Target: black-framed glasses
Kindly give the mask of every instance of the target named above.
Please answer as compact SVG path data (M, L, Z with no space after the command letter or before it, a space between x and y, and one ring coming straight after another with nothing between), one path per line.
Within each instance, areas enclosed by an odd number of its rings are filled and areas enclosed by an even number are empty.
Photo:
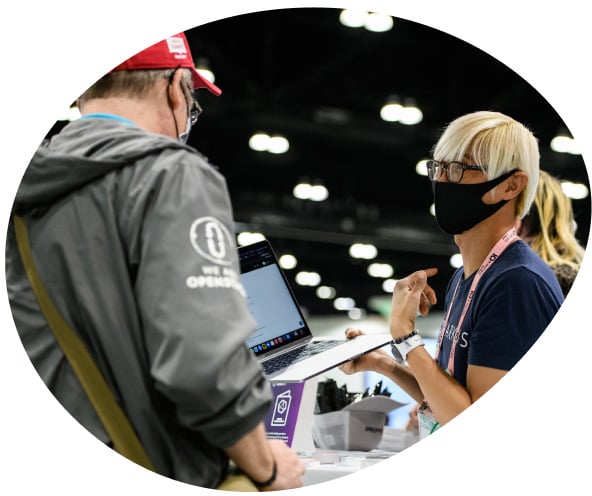
M456 161L446 162L434 160L428 160L426 164L429 179L433 181L438 181L445 170L449 182L453 183L457 183L461 182L465 170L471 170L484 172L487 170L487 166L471 165Z

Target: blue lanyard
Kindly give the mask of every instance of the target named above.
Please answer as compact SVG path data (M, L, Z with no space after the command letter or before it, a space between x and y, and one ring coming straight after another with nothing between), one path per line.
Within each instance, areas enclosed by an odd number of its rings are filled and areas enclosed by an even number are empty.
M135 124L131 121L130 120L120 116L112 114L104 113L90 113L92 114L87 114L81 117L81 119L95 118L108 119L119 121L135 127Z

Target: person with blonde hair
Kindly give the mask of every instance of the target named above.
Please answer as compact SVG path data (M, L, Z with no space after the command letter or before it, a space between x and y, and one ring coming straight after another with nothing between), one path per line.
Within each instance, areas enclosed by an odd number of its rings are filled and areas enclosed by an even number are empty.
M566 297L579 270L584 254L584 249L576 237L576 225L571 200L563 191L560 180L545 171L541 170L537 189L533 204L528 214L517 223L518 233L531 247L552 268Z
M445 316L441 326L434 358L427 351L414 323L418 314L426 315L438 298L427 280L438 272L434 267L420 270L398 281L394 289L389 324L393 341L391 347L392 356L383 350L371 352L341 366L342 371L349 374L362 371L373 371L383 374L398 385L420 404L418 419L421 438L457 416L493 387L524 355L541 335L555 315L564 299L557 280L550 268L518 235L515 228L516 222L528 212L535 196L539 172L539 152L536 137L522 124L500 112L480 111L462 116L451 122L441 136L427 165L433 191L437 225L453 237L462 254L463 266L456 270L449 282L445 298ZM357 329L346 329L346 337L351 338L363 332Z

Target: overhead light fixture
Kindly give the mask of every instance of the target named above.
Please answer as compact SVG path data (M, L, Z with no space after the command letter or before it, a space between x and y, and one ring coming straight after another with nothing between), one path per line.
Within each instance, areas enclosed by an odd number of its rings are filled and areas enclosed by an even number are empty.
M316 294L318 298L323 299L331 299L335 297L336 293L336 292L335 288L328 286L319 286L316 290Z
M385 14L352 9L344 9L340 12L339 19L342 25L351 28L364 28L369 31L374 32L385 32L391 30L394 24L392 16Z
M250 232L246 232L237 233L237 242L239 246L243 246L251 244L265 239L265 237L262 233Z
M259 132L252 135L249 140L249 146L252 150L262 152L268 152L274 154L282 154L287 152L290 146L288 140L284 136L278 135L270 135L263 132Z
M423 114L412 99L406 99L402 105L397 96L390 96L380 110L380 117L387 122L398 122L405 125L414 125L420 123L423 119Z
M455 253L457 254L454 254L450 257L449 262L451 266L452 267L456 269L461 267L463 266L463 262L462 255L459 253Z
M295 279L297 283L302 286L313 286L311 287L318 286L321 282L321 278L319 274L315 272L301 271L296 274Z
M196 61L195 69L199 74L210 82L215 84L215 76L213 72L210 67L209 60L204 57L199 57Z
M293 196L298 199L303 200L308 200L318 202L323 201L327 199L329 195L328 189L318 180L313 183L313 184L303 181L294 186L293 191Z
M281 268L287 270L294 269L297 265L297 260L295 256L291 254L284 254L279 257L278 262Z
M367 270L368 274L372 277L381 278L389 278L393 275L394 271L393 267L389 264L383 263L373 263L369 265Z
M575 140L571 137L563 134L559 134L552 139L550 143L550 146L553 151L560 153L565 153L577 155L582 154Z
M582 183L576 183L569 181L561 181L561 187L566 196L567 196L571 199L579 200L588 197L589 193L588 187Z
M356 307L354 307L348 311L348 317L352 320L359 320L365 317L367 312L363 309Z
M373 259L377 256L378 252L376 247L374 245L367 243L353 243L349 249L349 253L352 258L359 259L364 259L368 260Z
M385 279L382 284L382 288L384 292L388 293L392 293L394 291L397 281L396 279L388 278L390 279Z
M419 161L418 161L415 168L417 174L421 176L428 176L427 165L427 159L423 159Z
M354 308L355 308L356 304L354 299L349 297L339 297L334 300L333 305L335 309L339 310L348 311Z

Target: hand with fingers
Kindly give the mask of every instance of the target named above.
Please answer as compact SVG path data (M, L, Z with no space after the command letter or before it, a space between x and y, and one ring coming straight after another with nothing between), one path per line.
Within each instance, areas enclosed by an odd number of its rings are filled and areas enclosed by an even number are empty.
M386 362L390 363L392 361L392 357L382 349L378 349L364 354L354 360L349 361L341 365L339 369L343 372L349 375L354 373L368 371L375 371L380 370L380 365ZM353 339L357 336L364 334L362 330L350 328L346 328L345 334L347 339Z
M427 282L428 278L436 274L437 268L430 268L417 271L398 281L395 287L393 294L389 325L390 331L393 339L404 337L410 333L415 329L415 320L418 313L424 316L427 315L430 309L437 301L435 293L433 289Z

